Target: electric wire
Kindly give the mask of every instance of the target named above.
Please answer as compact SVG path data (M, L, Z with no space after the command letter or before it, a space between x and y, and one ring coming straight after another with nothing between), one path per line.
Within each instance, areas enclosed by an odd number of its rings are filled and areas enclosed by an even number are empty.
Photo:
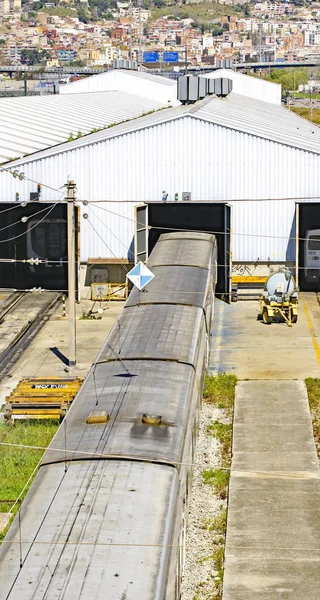
M0 167L0 171L2 171L6 172L10 174L15 178L17 178L21 181L25 180L36 184L56 192L61 193L61 188L59 189L40 182L41 181L34 180L29 177L23 173L19 173L17 168L15 172L12 168L1 166ZM22 164L21 167L23 166Z
M20 238L28 234L28 232L29 232L37 227L45 220L55 207L57 203L55 203L48 211L45 216L41 219L34 225L28 229L28 231L22 233L11 238L4 240L0 240L0 244L7 243L19 238ZM46 210L48 209L43 209Z
M88 218L88 222L97 235L106 247L111 254L117 259L117 257L113 251L111 249L106 242L101 236L89 219ZM125 272L126 274L128 271L128 270L124 264L121 264L121 266Z
M64 460L65 452L74 456L84 457L88 457L93 460L100 459L118 460L120 461L124 458L128 461L127 455L117 455L100 452L76 450L75 448L69 449L47 446L20 444L5 442L0 442L0 446L24 449L29 450L49 451L61 453L61 461L57 461L49 464L61 464ZM217 470L242 474L250 474L264 475L271 478L276 477L287 479L301 480L314 479L319 480L318 476L311 477L309 476L302 476L291 472L279 471L271 471L240 469L235 469L230 466L216 465ZM153 464L156 462L158 464L175 466L200 467L207 466L207 463L180 461L174 461L162 459L160 460L148 459L145 457L131 457L133 463L141 462ZM37 469L43 457L40 460L28 481L29 482L34 473ZM131 380L129 377L123 380L129 384ZM67 461L68 463L77 461L69 458ZM121 392L121 389L114 403L115 405ZM18 499L22 496L20 492ZM85 428L89 426L87 424ZM107 439L103 441L107 442Z
M27 220L33 219L33 218L39 214L44 212L44 211L48 210L48 207L46 207L36 212L31 214L30 216L26 216ZM20 223L23 222L20 217L20 219L19 220L11 223L1 228L0 227L0 231L2 231ZM56 203L55 204L56 206Z

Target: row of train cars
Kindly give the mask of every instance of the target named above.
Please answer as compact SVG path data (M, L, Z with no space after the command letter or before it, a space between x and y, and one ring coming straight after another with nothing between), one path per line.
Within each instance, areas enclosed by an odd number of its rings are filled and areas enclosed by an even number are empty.
M149 258L148 265L155 276L144 291L133 289L122 312L100 352L69 411L44 455L33 483L0 549L0 600L174 600L179 598L183 570L188 499L192 477L192 465L200 414L204 375L208 363L210 334L212 325L217 267L217 249L215 236L210 234L175 232L161 235Z

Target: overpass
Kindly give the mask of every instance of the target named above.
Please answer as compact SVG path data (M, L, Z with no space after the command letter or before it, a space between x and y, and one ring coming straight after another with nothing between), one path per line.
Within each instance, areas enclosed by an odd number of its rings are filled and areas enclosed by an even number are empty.
M95 67L82 67L62 66L48 67L21 65L17 66L0 65L0 73L8 74L11 78L13 74L24 73L35 74L80 75L93 75L109 71L111 68L107 66ZM318 57L313 59L309 59L304 61L290 61L282 62L278 61L266 62L257 62L233 63L233 69L237 71L246 70L259 70L283 68L295 68L316 67L320 66L320 58ZM218 68L214 65L205 65L197 66L189 64L187 68L188 73L194 73L211 71ZM160 64L151 66L147 70L153 73L166 74L170 76L170 71L165 71L161 68ZM180 72L183 72L185 67L184 63L179 63L180 68Z

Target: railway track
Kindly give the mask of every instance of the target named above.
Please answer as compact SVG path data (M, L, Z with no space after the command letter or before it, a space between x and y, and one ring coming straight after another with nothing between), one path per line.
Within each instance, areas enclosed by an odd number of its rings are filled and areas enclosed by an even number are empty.
M0 306L0 382L9 374L12 367L17 361L35 336L52 314L58 303L61 295L54 292L43 292L36 294L28 292L12 293Z

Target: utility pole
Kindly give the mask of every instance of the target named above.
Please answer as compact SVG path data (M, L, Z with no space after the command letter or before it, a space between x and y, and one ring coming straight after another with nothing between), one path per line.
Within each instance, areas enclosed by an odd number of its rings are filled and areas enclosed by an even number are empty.
M130 61L132 61L132 4L131 0L130 0L129 5L129 13L130 23L129 30L130 38L129 57Z
M261 65L262 59L262 28L261 30L262 26L261 20L259 23L259 59ZM260 70L260 75L261 73L261 68Z
M142 33L141 28L141 12L142 0L137 0L137 2L139 9L139 62L138 60L140 68L143 61L142 60L142 42L141 37Z
M76 229L74 204L75 200L75 191L76 185L73 180L69 180L66 185L67 189L67 229L68 251L68 291L69 329L69 367L74 367L76 364L76 298L75 281L76 269L75 242L75 233Z

